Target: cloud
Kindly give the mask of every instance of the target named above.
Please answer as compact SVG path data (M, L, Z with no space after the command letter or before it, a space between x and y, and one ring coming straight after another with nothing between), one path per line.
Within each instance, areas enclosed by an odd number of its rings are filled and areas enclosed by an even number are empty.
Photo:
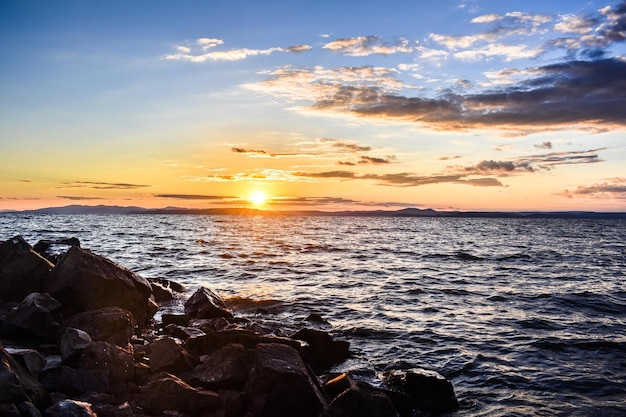
M335 148L351 152L367 152L371 150L371 146L363 145L341 140L329 138L321 138L319 141L322 143L330 143L333 148Z
M248 149L236 147L232 147L231 150L232 152L246 154L256 154L272 156L270 154L264 150L256 149Z
M621 200L626 200L626 178L613 178L607 180L604 182L586 186L579 186L573 191L566 190L559 194L568 198L583 197L588 197L602 199L611 198Z
M304 206L305 207L318 206L341 205L377 206L388 207L414 207L417 205L413 203L395 202L371 202L359 200L348 199L340 197L293 197L286 196L282 197L273 197L270 202L273 205Z
M286 52L297 53L299 53L309 51L313 49L313 47L309 45L295 45L289 47L285 49Z
M338 165L345 165L349 166L370 164L375 165L381 165L393 163L396 158L395 155L390 155L386 157L382 158L378 157L373 157L362 155L356 162L348 161L340 161Z
M76 196L67 196L59 195L61 196L57 196L57 198L72 200L76 201L91 200L100 200L104 199L100 197L96 197Z
M237 61L245 59L252 56L266 55L270 55L276 52L302 52L311 48L304 45L294 46L287 48L283 48L277 47L265 49L254 49L242 48L219 51L213 49L224 44L223 40L217 39L201 38L189 45L179 45L175 47L177 53L168 54L163 57L165 60L184 61L199 63L209 61Z
M501 182L494 178L480 178L468 179L466 174L451 174L431 175L421 176L416 174L410 173L374 174L359 174L349 171L327 171L318 173L298 172L294 174L299 177L322 179L359 180L365 180L374 181L382 185L404 187L413 187L433 184L448 183L463 184L475 186L504 186Z
M439 157L438 160L447 160L458 159L462 158L461 156L457 155L453 156L449 156Z
M216 200L233 199L238 197L228 196L202 195L193 194L154 194L155 197L162 198L178 199L185 200Z
M535 148L542 149L552 149L553 147L553 145L551 141L545 141L541 143L535 145L534 144Z
M485 160L473 166L463 168L467 172L472 174L487 175L507 176L514 173L518 173L535 172L529 162L499 161L489 160Z
M151 185L147 185L124 183L95 182L87 181L74 181L72 182L67 182L61 183L65 186L60 188L81 188L102 189L100 190L109 189L121 189L125 190L132 189L137 189L149 187Z
M545 170L549 170L553 167L561 165L584 164L590 164L602 162L597 152L602 150L606 150L608 148L599 148L590 150L583 151L555 152L544 154L525 156L518 158L516 163L520 164L537 165L539 169Z
M537 130L564 128L591 129L604 129L617 126L626 127L626 116L622 109L626 108L626 60L614 59L604 59L595 61L573 61L533 68L526 70L532 77L498 89L487 89L482 92L464 95L445 92L435 98L406 96L399 94L395 84L385 81L378 85L376 77L363 79L359 82L347 82L341 76L330 83L330 71L283 68L270 79L251 88L299 101L307 98L310 102L308 109L320 112L352 114L359 117L402 122L412 122L438 130L497 128L527 133Z
M375 54L389 55L397 53L411 53L415 50L410 41L404 38L397 38L390 42L387 42L377 36L359 36L359 37L339 39L325 44L322 49L328 49L334 52L344 54L350 56L367 56Z

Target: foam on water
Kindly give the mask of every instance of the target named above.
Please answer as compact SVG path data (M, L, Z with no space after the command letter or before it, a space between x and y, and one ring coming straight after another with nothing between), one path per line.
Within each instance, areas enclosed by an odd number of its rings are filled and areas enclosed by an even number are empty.
M626 294L623 288L626 268L626 222L617 220L498 219L182 216L137 215L127 216L1 215L0 240L21 233L32 245L41 239L79 238L83 246L147 277L164 277L187 285L190 291L203 284L220 293L234 310L272 328L274 323L288 330L311 324L303 319L316 312L329 322L325 329L350 341L356 356L338 367L375 382L380 371L397 362L434 370L451 379L462 405L459 416L551 415L610 416L624 415L626 407Z

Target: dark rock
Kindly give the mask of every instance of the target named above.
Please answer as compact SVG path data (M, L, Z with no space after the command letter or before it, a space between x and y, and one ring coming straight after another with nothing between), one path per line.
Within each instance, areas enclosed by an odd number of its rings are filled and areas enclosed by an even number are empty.
M205 335L204 331L191 327L180 326L173 324L169 324L162 330L166 334L182 340L186 340L192 337L196 337Z
M207 333L203 336L195 336L191 337L184 342L184 346L189 352L193 352L198 356L209 354L229 344L240 344L247 348L251 348L257 345L259 339L259 335L252 331L243 329L232 329Z
M7 315L7 319L13 326L26 331L35 336L49 340L55 341L58 337L61 327L57 312L62 307L60 303L54 299L47 293L31 293L18 305L17 309Z
M171 289L165 287L159 283L150 281L152 291L157 302L165 302L169 301L173 299L173 294Z
M207 333L224 330L230 326L230 322L226 318L218 317L219 318L207 319L192 319L187 323L191 327L197 328Z
M175 410L192 413L194 415L200 415L201 412L206 412L217 408L219 401L219 397L217 393L210 391L193 388L177 377L164 373L154 380L140 388L140 392L135 398L138 405L149 412L157 414L165 412L169 410Z
M149 348L149 354L150 366L153 373L166 372L174 374L178 374L192 370L194 366L191 358L185 349L171 337L163 337L152 343Z
M53 241L49 240L41 240L34 245L33 248L36 252L55 265L61 257L68 251L70 247L75 246L80 247L80 241L75 237L65 239L61 239Z
M67 399L61 401L46 409L46 413L51 417L98 417L96 413L91 409L91 404L84 402Z
M185 292L185 287L181 284L167 279L161 278L148 278L148 281L152 283L156 283L167 289L169 289L174 292L181 293Z
M287 345L277 344L259 344L256 349L257 355L256 361L245 388L247 399L248 412L247 417L317 417L319 413L324 407L326 401L322 393L296 350Z
M81 354L77 366L79 370L99 371L103 371L108 374L109 384L111 392L125 389L124 383L134 377L134 360L132 354L118 346L110 344L106 342L93 342L84 349Z
M47 278L54 265L36 253L30 245L19 235L0 244L0 298L10 301L20 301L30 293L43 291L43 283Z
M302 350L303 359L315 370L323 370L343 361L349 357L349 342L345 341L336 341L326 332L313 329L302 329L291 336L292 339L304 341L309 345Z
M319 314L317 313L312 313L304 319L307 321L320 324L328 324L330 323Z
M195 368L190 379L196 384L214 390L222 389L226 390L233 389L242 389L255 362L255 349L245 349L241 344L229 344L202 359L202 363Z
M445 413L454 411L459 408L459 404L456 398L451 382L436 372L414 368L405 370L393 370L384 372L384 379L387 386L394 390L408 394L413 403L413 408L433 413Z
M210 319L220 317L232 318L233 316L226 308L225 304L219 296L206 287L200 287L185 303L184 308L185 314L193 318Z
M131 312L140 327L144 327L157 310L156 304L153 299L151 286L147 280L132 272L115 264L109 260L74 246L66 253L53 270L49 278L44 283L44 288L64 305L71 307L78 312L101 309L107 307L120 307Z
M75 397L91 391L102 392L108 392L110 388L109 376L109 372L101 370L75 369L68 366L63 366L59 368L55 368L43 371L40 376L41 382L49 392L59 392L69 397Z
M184 314L179 314L163 313L161 317L162 323L165 327L170 324L173 324L181 326L187 326L190 321L190 317Z
M244 415L245 411L245 394L238 390L217 390L220 399L219 404L219 409L224 411L224 417L239 417Z
M25 401L27 402L22 402L17 404L17 407L21 415L21 417L41 417L41 414L39 410L32 402L29 402Z
M59 349L63 360L66 360L76 353L81 351L92 343L92 339L88 333L82 330L71 327L67 327L64 331L59 343Z
M23 401L31 401L37 404L41 404L47 399L47 393L44 387L23 367L10 355L4 347L0 344L0 388L0 403L5 402L12 402L17 403Z
M6 351L21 365L34 377L37 378L39 374L44 368L46 364L46 360L37 350L33 349L24 349L6 348Z
M67 327L73 327L87 332L93 341L104 341L121 347L127 349L133 335L135 331L136 325L133 315L128 310L118 307L107 307L105 308L83 312L75 315L63 324Z

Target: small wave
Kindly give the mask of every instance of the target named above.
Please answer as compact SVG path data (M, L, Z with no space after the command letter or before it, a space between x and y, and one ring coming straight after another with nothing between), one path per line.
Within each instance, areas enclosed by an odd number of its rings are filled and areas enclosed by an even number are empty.
M526 329L547 330L558 330L563 328L563 326L559 324L549 320L538 318L532 318L530 319L518 320L518 325L522 328Z
M283 310L284 304L282 301L274 299L254 299L249 297L235 296L224 300L225 304L230 308L235 311L244 313L253 311L256 312L267 312L276 313Z

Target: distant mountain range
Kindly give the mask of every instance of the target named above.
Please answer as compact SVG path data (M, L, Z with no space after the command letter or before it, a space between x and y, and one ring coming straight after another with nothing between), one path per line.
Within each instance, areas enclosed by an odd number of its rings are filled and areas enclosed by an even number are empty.
M489 218L580 218L603 219L626 219L626 212L597 212L575 211L546 212L538 211L510 212L468 211L438 211L431 209L408 208L397 210L332 211L304 210L293 210L285 211L263 210L248 208L218 208L194 209L171 207L159 209L150 209L134 206L107 206L67 205L69 206L44 208L33 210L0 212L0 215L13 213L26 214L108 214L123 215L160 214L179 215L183 214L202 215L260 215L283 216L348 216L371 217L466 217Z

